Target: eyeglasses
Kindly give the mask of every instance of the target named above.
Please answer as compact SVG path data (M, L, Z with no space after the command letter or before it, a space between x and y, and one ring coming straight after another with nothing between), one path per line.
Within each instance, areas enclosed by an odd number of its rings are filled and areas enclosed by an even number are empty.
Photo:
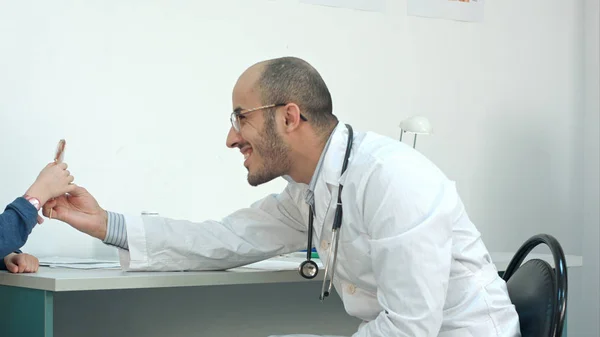
M279 104L272 104L258 107L250 109L244 111L240 110L236 110L231 113L230 117L230 121L234 130L239 133L241 128L240 119L244 118L248 114L252 112L267 109L276 107L285 106L287 103L281 103ZM300 118L304 121L307 121L307 119L304 115L300 114Z

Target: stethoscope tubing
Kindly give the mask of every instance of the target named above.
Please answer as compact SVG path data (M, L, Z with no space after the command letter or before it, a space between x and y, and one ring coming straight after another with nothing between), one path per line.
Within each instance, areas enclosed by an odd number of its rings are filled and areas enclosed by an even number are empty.
M338 197L334 220L332 226L332 241L329 254L325 268L325 272L320 299L322 300L330 294L333 282L334 271L337 258L339 235L339 231L341 227L343 214L342 202L341 197L343 186L344 185L340 184L338 193ZM315 278L319 271L318 267L315 262L311 260L312 242L312 238L314 230L314 208L309 204L309 213L307 247L307 256L305 261L300 264L299 271L300 275L305 278L310 279ZM347 168L353 140L353 131L350 125L346 124L349 134L343 163L341 173L342 176ZM328 290L325 291L327 276L331 266L331 277L329 282Z

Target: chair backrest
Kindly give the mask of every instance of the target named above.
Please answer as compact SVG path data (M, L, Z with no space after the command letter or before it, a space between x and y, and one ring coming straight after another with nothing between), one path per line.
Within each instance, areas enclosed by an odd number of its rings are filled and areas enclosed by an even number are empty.
M519 316L522 337L561 337L566 313L567 296L568 288L566 260L561 246L555 238L547 234L539 234L528 239L519 249L509 264L502 278L507 282L508 292ZM552 253L555 265L553 269L546 261L538 259L532 259L523 264L522 263L530 251L541 243L547 244Z

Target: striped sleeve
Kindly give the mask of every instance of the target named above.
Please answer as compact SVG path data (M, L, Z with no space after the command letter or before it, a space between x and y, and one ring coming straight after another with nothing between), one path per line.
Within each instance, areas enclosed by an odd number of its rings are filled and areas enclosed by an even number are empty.
M106 238L102 241L106 244L118 247L124 249L128 250L127 231L126 232L125 219L122 214L107 211L108 215L107 232Z

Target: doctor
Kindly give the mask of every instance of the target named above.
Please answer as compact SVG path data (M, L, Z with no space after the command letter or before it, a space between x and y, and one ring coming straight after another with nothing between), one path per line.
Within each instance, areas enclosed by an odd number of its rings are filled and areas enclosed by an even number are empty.
M230 268L307 248L307 234L323 261L328 261L328 270L320 270L333 284L349 314L363 320L354 337L386 337L399 336L422 337L520 337L518 316L509 298L505 284L499 276L479 233L469 218L453 183L433 164L418 152L398 141L369 132L354 131L351 126L340 123L332 112L332 101L327 86L317 71L302 59L287 57L256 63L241 75L232 91L233 111L226 143L229 148L238 149L244 157L250 185L256 186L283 176L289 183L281 193L271 195L218 221L212 220L196 223L165 218L132 216L105 211L85 189L79 187L69 195L48 202L43 209L46 216L53 210L54 216L79 230L120 248L121 264L126 271L210 270ZM309 278L314 271L310 261L304 265L304 276ZM336 214L341 221L334 235L332 228ZM335 212L340 202L344 212ZM326 284L321 295L326 294L329 288Z

